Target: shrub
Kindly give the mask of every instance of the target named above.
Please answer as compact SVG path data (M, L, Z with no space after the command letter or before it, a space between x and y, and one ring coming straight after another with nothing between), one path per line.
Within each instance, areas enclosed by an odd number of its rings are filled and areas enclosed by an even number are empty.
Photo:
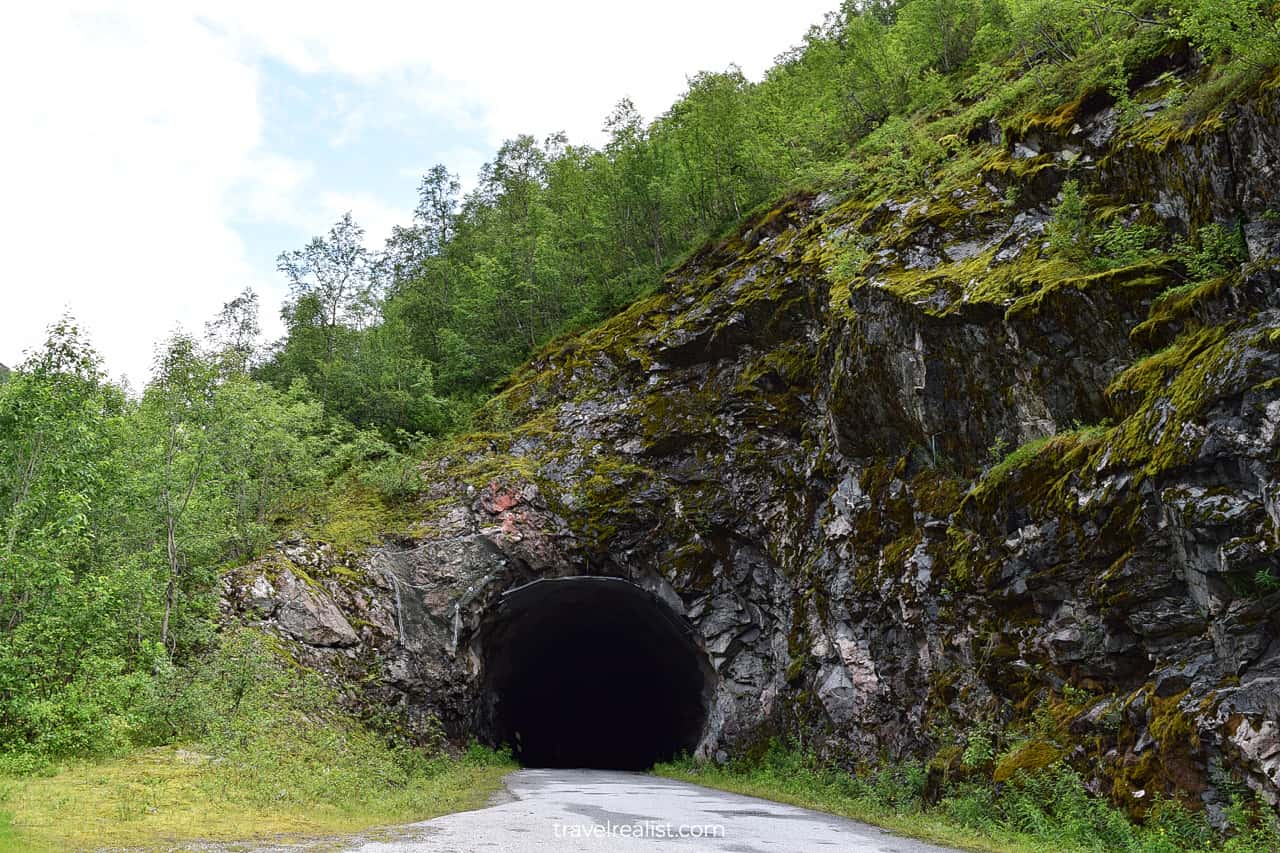
M1058 202L1054 209L1052 217L1046 228L1050 251L1060 257L1070 260L1081 260L1086 256L1089 249L1089 234L1087 226L1085 205L1078 181L1073 178L1064 182Z
M1156 226L1138 225L1127 225L1115 222L1095 233L1090 237L1097 253L1094 259L1094 265L1102 269L1110 269L1130 266L1160 254L1159 246L1164 234L1164 230Z
M1216 222L1199 228L1192 243L1184 243L1178 247L1177 254L1186 267L1188 275L1193 281L1204 281L1221 276L1233 271L1248 260L1248 252L1241 228L1228 228Z

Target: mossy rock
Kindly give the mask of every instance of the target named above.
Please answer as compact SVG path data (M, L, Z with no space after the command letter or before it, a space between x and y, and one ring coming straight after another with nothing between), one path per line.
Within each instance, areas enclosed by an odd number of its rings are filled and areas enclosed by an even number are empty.
M967 776L967 769L963 762L964 749L958 745L953 744L941 747L928 764L925 783L924 798L926 804L934 805L940 802L950 784L963 779Z
M1063 756L1062 749L1048 742L1034 739L1024 744L998 762L993 773L993 782L1002 783L1007 781L1020 771L1031 773L1045 768L1059 761Z

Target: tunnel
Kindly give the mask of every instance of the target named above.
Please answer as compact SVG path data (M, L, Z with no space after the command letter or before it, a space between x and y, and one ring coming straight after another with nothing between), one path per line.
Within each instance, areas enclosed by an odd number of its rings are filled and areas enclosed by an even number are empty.
M483 672L478 727L482 741L511 747L517 760L529 767L581 767L640 770L694 749L703 734L714 674L688 623L658 597L626 580L606 577L570 577L535 581L505 593L479 632Z

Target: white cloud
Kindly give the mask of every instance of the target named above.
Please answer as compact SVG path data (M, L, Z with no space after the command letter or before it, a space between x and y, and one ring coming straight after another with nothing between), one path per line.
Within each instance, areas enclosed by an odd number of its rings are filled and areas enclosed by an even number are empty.
M364 245L375 251L382 249L394 226L411 222L413 210L405 210L386 204L373 194L361 192L354 193L327 191L320 194L320 210L339 212L321 225L317 225L312 229L316 234L327 230L340 214L351 211L356 221L365 229Z
M598 141L603 118L618 99L627 94L651 117L682 91L687 73L737 62L756 76L836 0L777 2L657 0L644 5L589 2L517 3L271 2L230 0L200 8L185 2L82 2L12 4L0 33L0 75L7 128L0 136L0 230L9 246L0 323L0 361L12 362L43 338L43 328L67 306L87 325L112 370L143 380L154 342L180 323L193 330L246 284L262 290L269 323L281 285L270 265L248 259L243 229L269 225L319 234L349 207L376 244L409 213L369 192L352 192L338 177L265 146L261 97L267 58L302 73L336 76L380 95L370 102L339 104L322 143L359 158L361 138L377 133L380 152L396 148L395 125L425 115L455 131L443 146L447 164L469 181L483 149L517 133L567 130L574 140ZM475 144L457 141L458 129Z
M244 159L238 178L240 191L236 196L235 212L238 218L248 222L313 226L313 218L302 206L302 193L315 176L315 169L309 164L269 152L255 152Z
M255 272L246 264L239 238L226 222L226 189L239 179L260 133L254 72L189 17L159 5L127 17L87 7L24 4L7 10L0 51L7 130L0 137L0 180L6 202L0 210L0 231L10 243L0 335L0 360L16 361L21 351L42 341L45 326L68 308L87 326L112 370L142 379L155 342L180 323L197 330L226 297L254 280Z
M431 76L416 94L422 106L462 121L481 105L493 142L520 132L545 133L563 128L575 139L595 138L611 105L628 94L648 116L661 112L682 89L687 75L700 70L719 70L736 61L750 76L760 76L778 54L800 41L807 28L839 4L834 0L793 0L789 3L669 0L652 0L645 4L607 4L592 0L563 0L540 3L410 3L368 0L358 6L329 0L301 4L262 3L257 0L228 0L207 16L213 24L265 53L304 72L331 72L366 78L392 75L405 69L430 70Z

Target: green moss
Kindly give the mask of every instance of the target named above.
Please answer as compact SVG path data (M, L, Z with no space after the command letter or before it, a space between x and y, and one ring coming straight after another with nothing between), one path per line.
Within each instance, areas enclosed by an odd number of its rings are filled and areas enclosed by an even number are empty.
M1082 275L1069 263L1059 260L1055 266L1042 270L1040 274L1066 273L1058 277L1049 279L1047 284L1016 300L1006 311L1006 320L1033 315L1041 315L1053 310L1051 317L1067 324L1072 318L1065 313L1076 308L1072 303L1061 300L1061 295L1099 291L1120 295L1130 300L1154 295L1169 286L1174 274L1166 260L1152 259L1131 266Z
M1200 415L1216 394L1219 375L1237 352L1225 327L1215 326L1184 334L1171 346L1143 360L1121 374L1107 389L1106 395L1115 412L1124 417L1107 446L1109 463L1136 466L1150 477L1191 460L1199 448L1199 440L1186 436L1182 426Z
M1034 112L1017 117L1006 123L1003 129L1007 139L1019 141L1034 133L1039 133L1060 136L1068 134L1077 121L1086 96L1082 95L1062 104L1051 112L1046 114Z
M1198 809L1202 806L1197 795L1203 787L1203 774L1199 766L1202 749L1198 730L1191 716L1181 709L1180 704L1187 692L1168 697L1157 697L1149 686L1134 697L1140 697L1149 704L1147 729L1155 742L1140 754L1114 768L1112 794L1115 801L1128 807L1132 816L1142 817L1155 794L1179 797L1187 807ZM1136 738L1137 732L1125 725L1120 735L1122 740L1131 744ZM1139 799L1133 797L1134 791L1146 791L1149 795Z
M957 510L965 494L965 487L960 479L946 472L932 468L927 468L918 473L911 481L910 490L919 509L927 515L937 518L945 518Z
M957 744L950 744L940 748L929 761L928 769L931 774L937 774L939 786L944 787L949 783L963 779L967 775L963 760L964 748Z
M1209 78L1199 82L1189 98L1175 108L1165 110L1148 120L1136 123L1124 131L1111 150L1120 152L1131 146L1152 153L1163 153L1173 146L1194 143L1198 138L1228 129L1228 107L1248 95L1269 91L1280 84L1280 74L1276 70L1242 63L1234 63L1226 66L1214 66L1209 69Z
M965 305L986 304L1004 306L1021 295L1037 291L1075 269L1059 259L1040 259L1032 252L1026 252L1011 260L998 261L999 246L993 246L973 257L955 262L943 262L929 269L908 270L900 267L886 272L876 281L878 285L907 301L919 304L941 299L942 309L927 303L923 308L929 313L946 315L958 311Z
M1061 748L1052 743L1041 740L1031 740L1021 745L1011 753L998 761L993 772L993 781L998 784L1010 780L1019 772L1030 773L1047 768L1064 757Z
M1202 306L1219 300L1230 287L1233 277L1225 276L1201 283L1191 282L1166 290L1152 303L1148 318L1131 330L1130 337L1135 343L1146 346L1152 346L1162 342L1167 342L1174 332L1190 326L1198 319Z
M1111 427L1091 426L1064 432L1030 441L1016 449L987 471L970 489L964 502L989 509L998 500L1012 500L1028 506L1043 506L1046 501L1060 501L1071 479L1096 448L1111 434Z
M362 550L379 542L384 533L389 533L405 521L403 507L390 505L386 500L371 490L352 483L347 486L333 489L322 504L313 523L304 528L309 537L329 543L337 554Z

